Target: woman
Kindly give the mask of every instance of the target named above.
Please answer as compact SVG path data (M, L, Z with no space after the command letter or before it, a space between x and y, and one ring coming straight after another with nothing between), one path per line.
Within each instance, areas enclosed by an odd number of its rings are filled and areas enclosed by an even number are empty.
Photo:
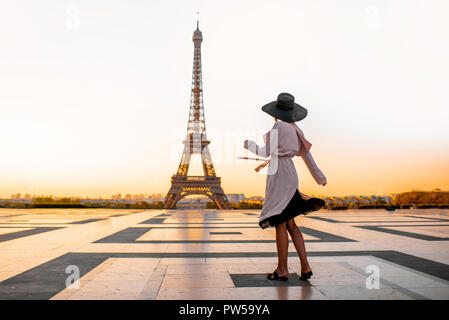
M276 239L278 258L278 265L275 271L267 274L267 278L273 280L288 280L288 269L287 262L289 242L287 232L289 233L300 258L301 268L301 280L308 280L313 274L307 259L303 236L295 222L294 218L301 214L306 214L321 208L326 204L323 200L316 198L310 198L300 193L298 189L298 176L292 158L296 156L301 156L317 183L323 186L327 184L326 178L322 172L317 166L310 152L311 143L306 140L303 133L295 123L307 117L307 110L294 102L294 97L287 93L280 93L277 100L263 106L262 110L275 118L275 123L273 127L264 137L265 143L263 147L258 146L254 141L246 140L243 147L262 157L270 157L264 203L259 219L259 224L262 229L272 226L276 227Z

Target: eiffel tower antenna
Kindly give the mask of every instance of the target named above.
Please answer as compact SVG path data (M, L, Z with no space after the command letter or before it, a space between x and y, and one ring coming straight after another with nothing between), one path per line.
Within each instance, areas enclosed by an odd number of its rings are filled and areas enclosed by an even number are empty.
M197 30L199 30L199 11L197 11Z
M216 174L212 161L208 146L210 142L207 138L204 113L201 59L201 44L203 40L202 32L199 29L199 20L197 20L197 28L193 34L194 51L191 94L189 114L186 139L183 141L184 145L184 149L178 169L171 179L171 186L165 198L165 208L170 209L175 207L177 202L188 195L202 195L206 196L215 202L219 209L231 209L230 204L221 186L221 179ZM189 166L192 154L201 154L203 172L203 176L188 176Z

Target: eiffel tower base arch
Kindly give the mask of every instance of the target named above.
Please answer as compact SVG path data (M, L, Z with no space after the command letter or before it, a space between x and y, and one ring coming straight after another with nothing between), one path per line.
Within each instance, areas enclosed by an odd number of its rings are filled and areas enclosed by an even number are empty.
M189 176L181 177L174 175L171 182L172 182L171 187L166 197L164 205L165 209L173 209L176 207L176 203L185 197L191 195L203 195L214 201L219 209L233 209L227 199L221 186L221 182L219 177L210 177L207 179L203 176Z

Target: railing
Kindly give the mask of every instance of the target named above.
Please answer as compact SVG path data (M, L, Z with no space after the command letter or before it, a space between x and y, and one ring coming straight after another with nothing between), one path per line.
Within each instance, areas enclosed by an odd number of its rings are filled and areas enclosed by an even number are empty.
M173 180L184 181L221 181L221 179L220 177L212 176L207 177L205 176L187 176L173 175L172 178L172 182Z
M188 181L204 181L206 180L204 176L187 176L186 179Z

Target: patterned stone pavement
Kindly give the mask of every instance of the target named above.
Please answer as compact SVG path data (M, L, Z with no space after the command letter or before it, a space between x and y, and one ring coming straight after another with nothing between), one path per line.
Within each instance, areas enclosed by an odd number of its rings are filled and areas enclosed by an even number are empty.
M309 282L299 280L300 266L293 244L289 246L289 280L285 282L265 280L264 273L274 270L277 262L273 228L262 230L257 225L258 211L178 210L45 209L0 209L0 299L257 299L449 299L449 210L397 210L392 213L382 210L321 211L295 219L304 235L314 275ZM72 281L79 269L79 282Z

